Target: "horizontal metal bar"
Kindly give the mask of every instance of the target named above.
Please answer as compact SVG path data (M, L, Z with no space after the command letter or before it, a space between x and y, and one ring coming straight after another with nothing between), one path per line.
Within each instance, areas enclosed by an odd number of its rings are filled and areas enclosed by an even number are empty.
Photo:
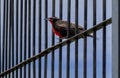
M1 73L0 76L1 77L5 74L6 74L16 69L17 68L18 68L30 62L35 60L36 59L41 57L49 53L51 52L49 51L53 51L51 50L56 49L60 47L60 46L64 46L65 45L69 42L70 43L76 40L76 39L80 39L84 34L89 34L96 30L96 31L104 27L105 24L107 26L112 23L112 18L110 18L96 25L89 29L84 31L84 32L78 34L62 42L61 42L58 44L46 49L38 54L39 55L36 55L24 61L17 65L6 71Z

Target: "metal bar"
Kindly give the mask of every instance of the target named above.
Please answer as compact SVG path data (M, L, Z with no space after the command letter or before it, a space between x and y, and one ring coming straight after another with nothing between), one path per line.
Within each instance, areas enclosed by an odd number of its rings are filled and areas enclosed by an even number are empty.
M48 26L47 28L48 24L47 26L47 20L45 20L45 34L46 32L45 37L45 48L47 48L48 43L47 42L48 37L47 39L48 32L47 34ZM45 18L49 17L48 16L48 0L45 0Z
M26 55L27 49L26 51L27 46L26 48L27 37L26 39L27 35L26 37L27 31L27 0L24 0L24 22L25 20L24 25L24 60L26 60ZM26 65L24 65L24 78L26 78Z
M118 0L118 6L116 6L116 10L118 8L118 19L116 20L114 19L115 21L118 21L116 23L118 23L118 30L117 31L115 30L116 32L118 31L118 35L116 34L118 37L115 37L115 38L118 38L119 41L118 41L119 43L117 43L119 48L120 47L120 34L119 34L119 30L120 30L120 8L119 7L120 7L120 1ZM120 52L120 48L117 49L119 50L118 52L118 56L117 57L118 57L118 73L117 73L118 74L118 78L120 77L120 60L119 60L120 59L119 55L120 56L120 53L119 53ZM115 43L113 43L114 45L113 46L115 45ZM115 47L116 50L117 48ZM115 28L117 28L116 26ZM117 59L115 59L117 61ZM117 2L117 1L116 1ZM114 10L113 10L114 11ZM116 11L115 11L116 12ZM114 13L113 13L114 14ZM114 16L114 15L113 15ZM114 22L115 23L115 22ZM113 24L114 25L114 24ZM114 29L113 29L114 30ZM114 31L113 32L114 32ZM113 36L114 37L114 36ZM116 39L115 40L116 40ZM113 47L114 48L114 47ZM116 63L115 63L116 64ZM115 75L116 75L116 74Z
M6 20L7 16L6 18L7 5L7 0L5 2L5 27L4 25L5 29L5 37L4 48L5 53L4 54L4 62L5 60L4 65L5 66L4 69L7 70L6 67L7 67L6 64L6 53L7 55L6 51L7 53L6 48L7 41L6 37L7 33L6 32L7 32L6 28L7 30Z
M47 78L47 55L46 53L45 58L44 69L44 78Z
M96 46L97 48L96 41L96 30L94 30L93 35L93 48L94 46L93 51L93 78L96 78L96 55L97 57L96 52ZM93 0L93 25L96 25L96 3L97 5L96 1L97 0Z
M112 23L112 29L111 27L112 31L112 78L120 78L120 33L119 35L120 31L120 0L112 0L112 20L113 18Z
M45 50L47 48L48 42L47 43L48 37L48 32L47 34L48 29L47 20L45 20ZM45 55L44 66L44 78L47 78L47 54ZM45 7L45 18L49 17L48 16L48 0L45 0L45 5L44 3Z
M20 7L20 15L21 13L20 18L21 16L20 21L20 62L22 62L23 55L22 51L23 51L22 45L23 47L22 43L23 39L22 41L23 37L22 38L23 32L23 30L22 32L23 28L23 0L21 0ZM20 78L22 78L22 67L20 67Z
M120 42L120 35L119 35L119 30L120 30L120 8L118 8L118 20L117 20L118 25L119 26L117 30L118 31L118 35L116 34L118 37L115 38L118 38L118 42ZM120 77L120 60L119 61L120 57L119 56L120 56L120 53L119 52L120 52L120 48L118 48L119 51L118 51L118 78ZM118 1L118 7L120 7L120 1ZM117 43L118 44L118 47L120 47L120 43ZM116 46L115 49L117 49ZM117 62L117 59L116 59ZM117 27L116 27L117 28ZM114 29L113 29L114 30ZM114 31L113 31L114 32ZM114 36L113 37L114 37ZM116 39L115 39L116 40Z
M76 39L75 42L75 78L78 78L78 39ZM76 25L75 29L75 33L78 34L78 23L79 19L78 21L79 14L78 16L79 9L78 11L79 3L78 5L79 1L77 0L75 2L75 27Z
M4 53L5 49L5 45L4 47L5 43L4 45L5 41L5 10L6 0L4 0L4 5L3 18L3 38L2 36L3 39L2 44L3 42L2 47L3 45L2 52L2 72L4 72L4 55L5 51Z
M113 21L112 26L113 24L112 31L112 78L120 78L120 52L119 54L120 50L120 33L119 35L120 29L120 7L119 9L120 5L120 1L118 0L114 0L116 1L112 0L112 6L113 4L112 9L112 19L113 17L112 23Z
M106 78L106 27L104 25L103 30L103 52L102 50L103 54L103 59L102 57L103 63L102 76L104 78ZM103 21L106 20L106 0L103 0Z
M68 7L67 12L67 17L68 25L68 29L67 36L69 37L70 24L71 20L70 17L71 19L71 0L68 0L68 4L67 9Z
M60 2L59 7L59 13L60 11L59 16L61 20L63 16L63 0L60 0L59 4ZM61 40L61 39L60 38L60 40Z
M70 78L70 43L67 43L67 64L66 69L67 75L66 73L66 78Z
M69 78L70 76L70 43L68 41L67 46L67 53L66 60L67 58L66 69L66 78ZM67 18L68 24L67 22L68 27L67 25L68 30L67 34L68 38L69 36L70 31L69 33L70 28L70 24L71 20L70 21L71 17L70 18L71 14L71 0L68 0L68 5L67 9L68 7L67 14Z
M31 0L28 0L28 58L32 57L31 56ZM28 66L28 78L31 78L31 75L30 77L31 73L31 63L29 63Z
M35 41L36 37L35 39L36 35L35 37L36 33L35 35L36 27L36 22L35 24L36 20L35 21L36 17L35 18L36 11L36 0L34 0L33 3L33 57L35 54L35 48L36 50L35 46L36 48L35 43L36 39ZM33 62L33 78L36 78L36 72L35 63L35 59Z
M5 70L7 70L8 64L7 65L8 61L7 59L8 57L7 58L8 52L8 0L6 0L6 14L5 12L6 20L5 26L6 28L6 35L5 33L6 39L5 38L6 42L6 46L5 44L6 49L6 53L5 58L6 56L5 61ZM7 78L7 74L6 73L5 78Z
M12 42L11 31L11 21L10 23L11 17L11 13L10 8L11 4L9 0L9 66L8 67L10 70L11 66L11 46ZM11 77L11 74L9 72L9 78Z
M16 0L16 66L18 63L18 25L19 27L18 22L18 8L19 10L18 6L19 6L18 0ZM16 77L18 77L18 67L16 70Z
M41 48L42 44L41 46L42 42L41 44L42 40L41 42L42 38L41 36L42 32L42 0L39 0L39 52L41 52ZM42 70L41 65L41 56L39 59L38 66L38 70L39 68L38 73L38 77L41 78L41 74Z
M62 78L62 46L60 46L59 51L59 78ZM60 12L59 16L62 21L63 11L63 0L60 0L59 4L60 3L59 9L60 7L59 12ZM62 42L62 39L59 39L59 42Z
M86 34L90 34L93 33L94 30L96 30L96 31L102 28L103 28L103 27L105 23L107 27L110 23L111 25L112 19L110 18L96 25L89 29L84 31L81 33L77 34L74 36L62 42L60 42L60 43L55 45L51 47L46 49L38 54L30 58L29 58L26 60L17 65L6 71L1 73L0 76L1 78L1 76L10 72L13 70L14 70L19 67L21 67L21 66L30 62L33 61L34 58L34 60L39 58L40 57L46 56L45 55L50 53L53 49L56 49L60 47L58 46L65 46L65 45L69 43L67 42L73 43L71 42L75 41L76 38L81 39L79 38L83 38L81 37Z
M118 22L115 22L113 21L114 23L118 23L118 26L115 27L115 29L117 29L117 30L115 30L113 29L114 31L113 32L115 31L117 32L117 34L113 33L118 36L114 38L118 38L118 43L117 43L119 48L117 48L117 46L115 46L115 49L118 49L118 56L115 56L115 57L118 57L118 59L115 59L115 61L117 61L118 62L118 73L114 75L117 75L118 74L118 78L120 77L120 60L119 59L120 59L119 55L120 56L120 53L119 53L120 52L120 34L119 34L119 30L120 30L120 1L118 0L118 5L117 4L116 5L114 5L116 8L115 10L117 9L118 10L118 14L116 13L117 16L119 17L116 17L116 18L118 18L117 20L116 19L113 19ZM114 43L115 41L113 41L113 44L114 44L113 46L116 44ZM115 15L112 16L115 17ZM113 9L115 8L113 7ZM117 1L114 1L117 2ZM115 25L115 24L112 24ZM113 52L114 52L114 49ZM116 73L116 70L115 73ZM113 14L115 14L113 13ZM117 28L118 27L118 29ZM114 59L113 60L114 61ZM117 5L117 6L116 5ZM114 10L113 10L114 11ZM115 11L116 12L116 11ZM114 37L114 36L113 36ZM115 39L116 40L116 39ZM117 41L116 41L117 42ZM114 48L114 47L113 47ZM117 54L117 53L116 53ZM113 57L114 58L114 57ZM113 63L114 63L114 62ZM116 64L116 63L115 63ZM114 65L113 66L114 66Z
M10 25L11 29L11 32L12 36L11 34L12 40L12 68L14 65L14 52L15 54L14 49L14 0L11 0L10 2L11 6L10 4L10 9L11 15L9 16L11 16L10 20L11 24L10 23L11 27ZM12 78L14 78L14 69L12 72Z
M53 49L51 56L52 56L51 67L52 71L51 69L52 72L51 73L51 78L54 78L54 62L55 64L54 59L54 51ZM55 17L55 0L52 0L52 16ZM55 36L53 32L52 33L52 47L55 43Z
M2 43L1 42L2 37L1 36L1 26L2 28L1 23L1 5L0 6L0 74L1 72L2 65L1 56L1 52L2 54L1 47ZM1 3L1 1L2 0L0 0L0 5Z
M84 73L83 71L84 76L83 74L84 78L87 78L87 38L85 36L84 41L84 71L83 69ZM84 0L84 29L87 30L87 5L88 1L86 0Z

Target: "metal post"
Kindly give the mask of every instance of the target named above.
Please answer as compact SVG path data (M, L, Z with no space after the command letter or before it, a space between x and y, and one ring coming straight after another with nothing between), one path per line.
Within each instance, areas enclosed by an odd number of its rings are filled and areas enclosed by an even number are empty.
M54 61L55 56L54 51L53 49L51 56L52 59L51 64L51 70L52 68L51 73L51 78L54 78L54 71L55 63L54 65L55 61L54 63L55 59ZM52 15L54 18L55 14L55 0L52 0ZM55 43L55 36L53 32L52 33L52 47Z
M8 0L6 0L6 6L5 4L6 8L5 13L6 18L5 25L6 29L5 27L6 32L5 37L5 43L6 41L5 46L5 50L6 48L5 53L5 70L7 70L8 64L7 60L8 62L7 58L8 52ZM7 74L6 73L5 78L7 78Z
M119 31L120 33L120 26L119 28L120 24L120 7L119 9L120 5L120 1L118 0L112 0L112 26L113 24L112 29L112 78L120 78L120 59L119 61L120 57L119 58L120 52L119 54L120 50L120 43L119 42L120 36Z
M48 27L47 20L45 20L45 50L47 48L48 44L47 39L48 41L48 35L47 30L48 32ZM47 61L48 62L47 58L47 54L45 55L44 64L44 78L47 78L47 63L48 65ZM45 0L45 5L44 3L45 7L44 5L45 9L45 18L48 18L48 0Z
M33 42L33 52L32 52L34 57L35 53L35 48L36 50L35 46L36 47L35 41L36 43L36 36L35 38L36 33L35 35L36 27L36 22L35 24L36 20L36 16L35 18L36 10L36 0L34 0L33 3L33 31L32 36L33 34L33 40L32 38ZM36 78L36 70L35 66L36 64L35 59L33 62L33 78Z
M12 65L11 60L12 62L11 57L11 43L12 45L11 40L12 40L11 37L11 24L10 26L11 22L10 23L11 15L10 17L11 13L10 8L11 4L9 0L9 24L10 22L9 27L9 64L8 68L10 69L11 67L11 63ZM10 72L8 78L12 77L11 76Z
M18 18L18 12L19 6L18 8L19 4L19 2L20 1L16 0L16 66L18 63L18 24L19 26L18 21L19 21ZM18 67L16 70L16 77L18 77Z
M3 37L2 43L3 41L2 47L3 45L2 50L2 72L4 72L4 56L5 50L4 52L5 48L4 50L5 45L4 47L5 43L4 45L5 39L5 5L6 1L4 1L4 8L3 17L4 15L3 20L3 31L2 35L3 33L2 39Z
M84 78L87 78L87 37L85 37L84 40L84 71L83 72ZM88 1L86 0L84 2L84 28L86 31L87 27L87 18L88 20L87 15L87 7Z
M41 40L42 37L41 34L42 36L42 19L41 21L42 17L42 0L39 0L39 52L41 52L42 47L41 49L42 44L41 46L42 40L41 42L42 38ZM38 77L41 78L42 73L40 72L42 72L41 61L41 57L39 58L38 67L39 65Z
M10 0L10 17L11 15L10 20L10 24L11 32L12 44L12 51L11 49L12 53L12 68L14 65L14 52L15 54L14 49L14 0ZM14 71L12 71L12 78L14 78Z
M78 78L78 39L76 39L75 42L75 78ZM78 21L79 15L78 11L79 12L78 6L79 8L79 0L76 0L75 3L75 27L76 25L75 29L75 33L78 34L78 23L79 19Z
M97 54L96 51L97 46L96 37L96 31L94 31L93 34L94 38L93 39L93 48L94 46L93 51L93 78L96 78L96 57L97 59L96 54ZM96 25L96 7L97 5L96 0L93 0L93 25Z
M27 53L26 47L27 49L26 45L27 39L27 34L26 36L27 32L27 0L24 0L24 22L25 20L24 25L24 60L26 60L26 51ZM24 66L24 78L26 78L26 63Z
M70 43L68 41L67 46L67 53L66 60L67 58L66 69L66 78L70 78ZM67 9L68 7L67 14L67 23L68 21L67 26L68 24L67 28L68 28L67 36L70 37L69 35L70 33L69 29L70 30L71 15L71 0L68 0L68 4Z
M28 58L32 57L31 56L31 0L28 0ZM28 66L28 78L31 78L31 75L30 77L31 73L31 63L29 63Z
M21 15L20 22L20 62L22 62L23 55L22 57L23 54L22 51L23 50L22 45L22 40L23 42L22 38L24 38L22 36L23 32L22 28L23 30L23 19L22 21L23 17L23 0L21 0L20 7L20 15L21 13L20 17ZM22 77L22 67L20 67L20 78Z
M1 72L1 0L0 1L0 74Z
M59 51L59 78L62 78L62 46L60 46ZM60 11L59 16L61 20L63 16L63 0L60 0L59 3L60 3L59 6L60 4L59 9L59 13ZM62 42L61 38L60 40L59 38L59 42Z
M102 52L103 50L103 56L102 54L103 59L101 60L103 60L103 64L102 67L103 65L102 69L103 67L102 73L102 77L105 78L106 78L106 26L104 24L103 31L103 46L102 44L103 48ZM106 0L103 0L103 20L106 20Z

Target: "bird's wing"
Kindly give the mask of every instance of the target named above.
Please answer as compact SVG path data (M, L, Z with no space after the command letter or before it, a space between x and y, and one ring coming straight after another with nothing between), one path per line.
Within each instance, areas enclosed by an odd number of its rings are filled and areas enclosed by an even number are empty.
M78 30L82 30L81 31L85 29L81 26L79 24L78 26ZM70 23L71 28L75 28L75 24L74 23Z
M67 23L68 25L67 21L60 20L56 22L56 24L57 26L67 28ZM74 23L70 23L70 28L75 29L75 24ZM84 28L82 26L78 25L78 29L80 30L84 30Z
M65 21L60 20L55 23L56 25L57 26L67 28L67 22Z

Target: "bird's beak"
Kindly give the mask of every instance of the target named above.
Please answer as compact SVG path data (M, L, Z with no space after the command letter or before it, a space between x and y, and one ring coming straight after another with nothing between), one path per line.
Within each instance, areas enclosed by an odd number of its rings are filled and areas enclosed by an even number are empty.
M45 18L44 20L49 20L49 18Z

